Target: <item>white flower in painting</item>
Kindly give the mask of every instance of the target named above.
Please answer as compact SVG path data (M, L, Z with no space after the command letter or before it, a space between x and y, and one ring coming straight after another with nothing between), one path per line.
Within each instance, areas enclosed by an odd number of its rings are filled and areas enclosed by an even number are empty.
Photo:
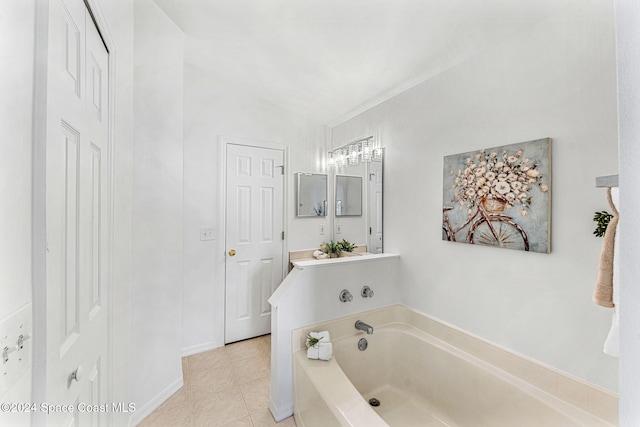
M488 194L491 190L492 189L488 186L484 186L483 185L482 190L484 194Z
M535 169L528 169L530 170L526 171L527 176L528 176L532 178L536 178L541 174Z
M477 185L480 187L484 186L487 181L487 180L484 176L480 176L477 181Z
M493 172L490 171L485 174L485 178L490 181L494 180L496 176L497 175Z
M511 202L515 200L516 198L515 194L511 192L508 192L505 197L507 201Z
M495 189L500 195L504 195L510 192L510 186L507 182L503 181L498 181L495 185Z
M529 186L527 185L523 185L522 190L523 192L527 192L529 190Z
M475 157L478 159L481 159L483 154L484 153L480 152L478 153L477 153Z
M517 157L512 155L507 158L507 160L509 163L513 163L517 161Z
M516 154L518 157L522 155L524 152L524 150L523 149L519 149L516 153Z
M524 217L528 215L528 211L525 209L524 209L520 212L521 216L523 216Z
M529 178L529 183L534 183L536 182L536 178Z
M498 177L497 177L499 181L505 181L507 178L507 174L503 173L501 174L499 174Z
M486 169L483 167L479 167L481 168L477 168L475 171L476 176L480 177L486 173Z
M490 155L491 158L496 158L498 154L497 152L491 152Z
M497 163L496 161L495 167L498 169L500 169L504 167L504 163L502 161L498 161Z
M514 181L516 182L511 182L511 186L513 190L517 191L521 189L522 187L522 183L518 181Z
M510 171L512 169L508 166L506 166L503 168L503 172L506 173Z
M466 190L465 194L470 197L471 197L475 196L476 192L473 188L470 188Z
M487 165L487 161L483 160L484 161L480 162L480 166L482 167Z
M527 164L531 161L529 160L531 159L525 158L521 163L526 165Z
M464 175L466 175L470 174L471 170L468 166L464 171Z
M513 173L510 173L507 177L507 181L512 182L517 181L517 175Z
M474 163L473 163L469 165L469 169L473 170L478 166Z
M547 185L543 184L540 185L540 190L543 192L547 192L549 188Z
M466 163L467 165L472 163L472 159L473 158L469 157L466 159Z
M527 199L528 195L526 193L522 192L518 195L518 199L522 200L520 201Z

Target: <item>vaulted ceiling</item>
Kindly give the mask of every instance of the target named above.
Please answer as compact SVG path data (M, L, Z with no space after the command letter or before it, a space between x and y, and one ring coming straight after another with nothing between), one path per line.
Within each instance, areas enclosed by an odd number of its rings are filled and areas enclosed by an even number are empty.
M518 32L524 31L557 11L580 0L205 0L153 0L185 33L185 63L211 74L212 79L238 84L260 97L284 108L294 110L324 124L336 123L358 112L431 77Z

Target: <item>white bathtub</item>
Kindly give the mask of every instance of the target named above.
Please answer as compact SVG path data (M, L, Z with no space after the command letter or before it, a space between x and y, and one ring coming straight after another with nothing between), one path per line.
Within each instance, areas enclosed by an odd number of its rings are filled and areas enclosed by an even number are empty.
M496 346L402 306L393 306L294 331L294 414L298 427L360 426L364 427L387 426L465 426L516 427L614 426L616 422L617 395ZM334 344L334 358L328 362L307 359L303 344L307 331L329 330ZM360 319L374 327L374 335L368 335L353 328L356 319ZM360 351L357 344L360 338L368 339L368 349ZM370 406L367 401L375 396L382 404L376 408Z

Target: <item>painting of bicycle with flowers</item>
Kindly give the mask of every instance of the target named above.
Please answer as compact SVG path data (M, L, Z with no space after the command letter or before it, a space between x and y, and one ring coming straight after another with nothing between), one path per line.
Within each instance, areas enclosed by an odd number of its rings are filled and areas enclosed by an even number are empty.
M537 140L446 156L444 162L442 240L536 252L550 253L551 158L551 138Z

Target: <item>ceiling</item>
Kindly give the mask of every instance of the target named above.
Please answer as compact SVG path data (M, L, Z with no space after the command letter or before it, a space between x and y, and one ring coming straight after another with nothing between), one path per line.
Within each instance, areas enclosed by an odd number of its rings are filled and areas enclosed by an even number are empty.
M475 53L528 28L578 0L203 0L153 0L185 33L185 63L211 75L212 79L245 88L261 99L324 124L336 124L467 59Z

